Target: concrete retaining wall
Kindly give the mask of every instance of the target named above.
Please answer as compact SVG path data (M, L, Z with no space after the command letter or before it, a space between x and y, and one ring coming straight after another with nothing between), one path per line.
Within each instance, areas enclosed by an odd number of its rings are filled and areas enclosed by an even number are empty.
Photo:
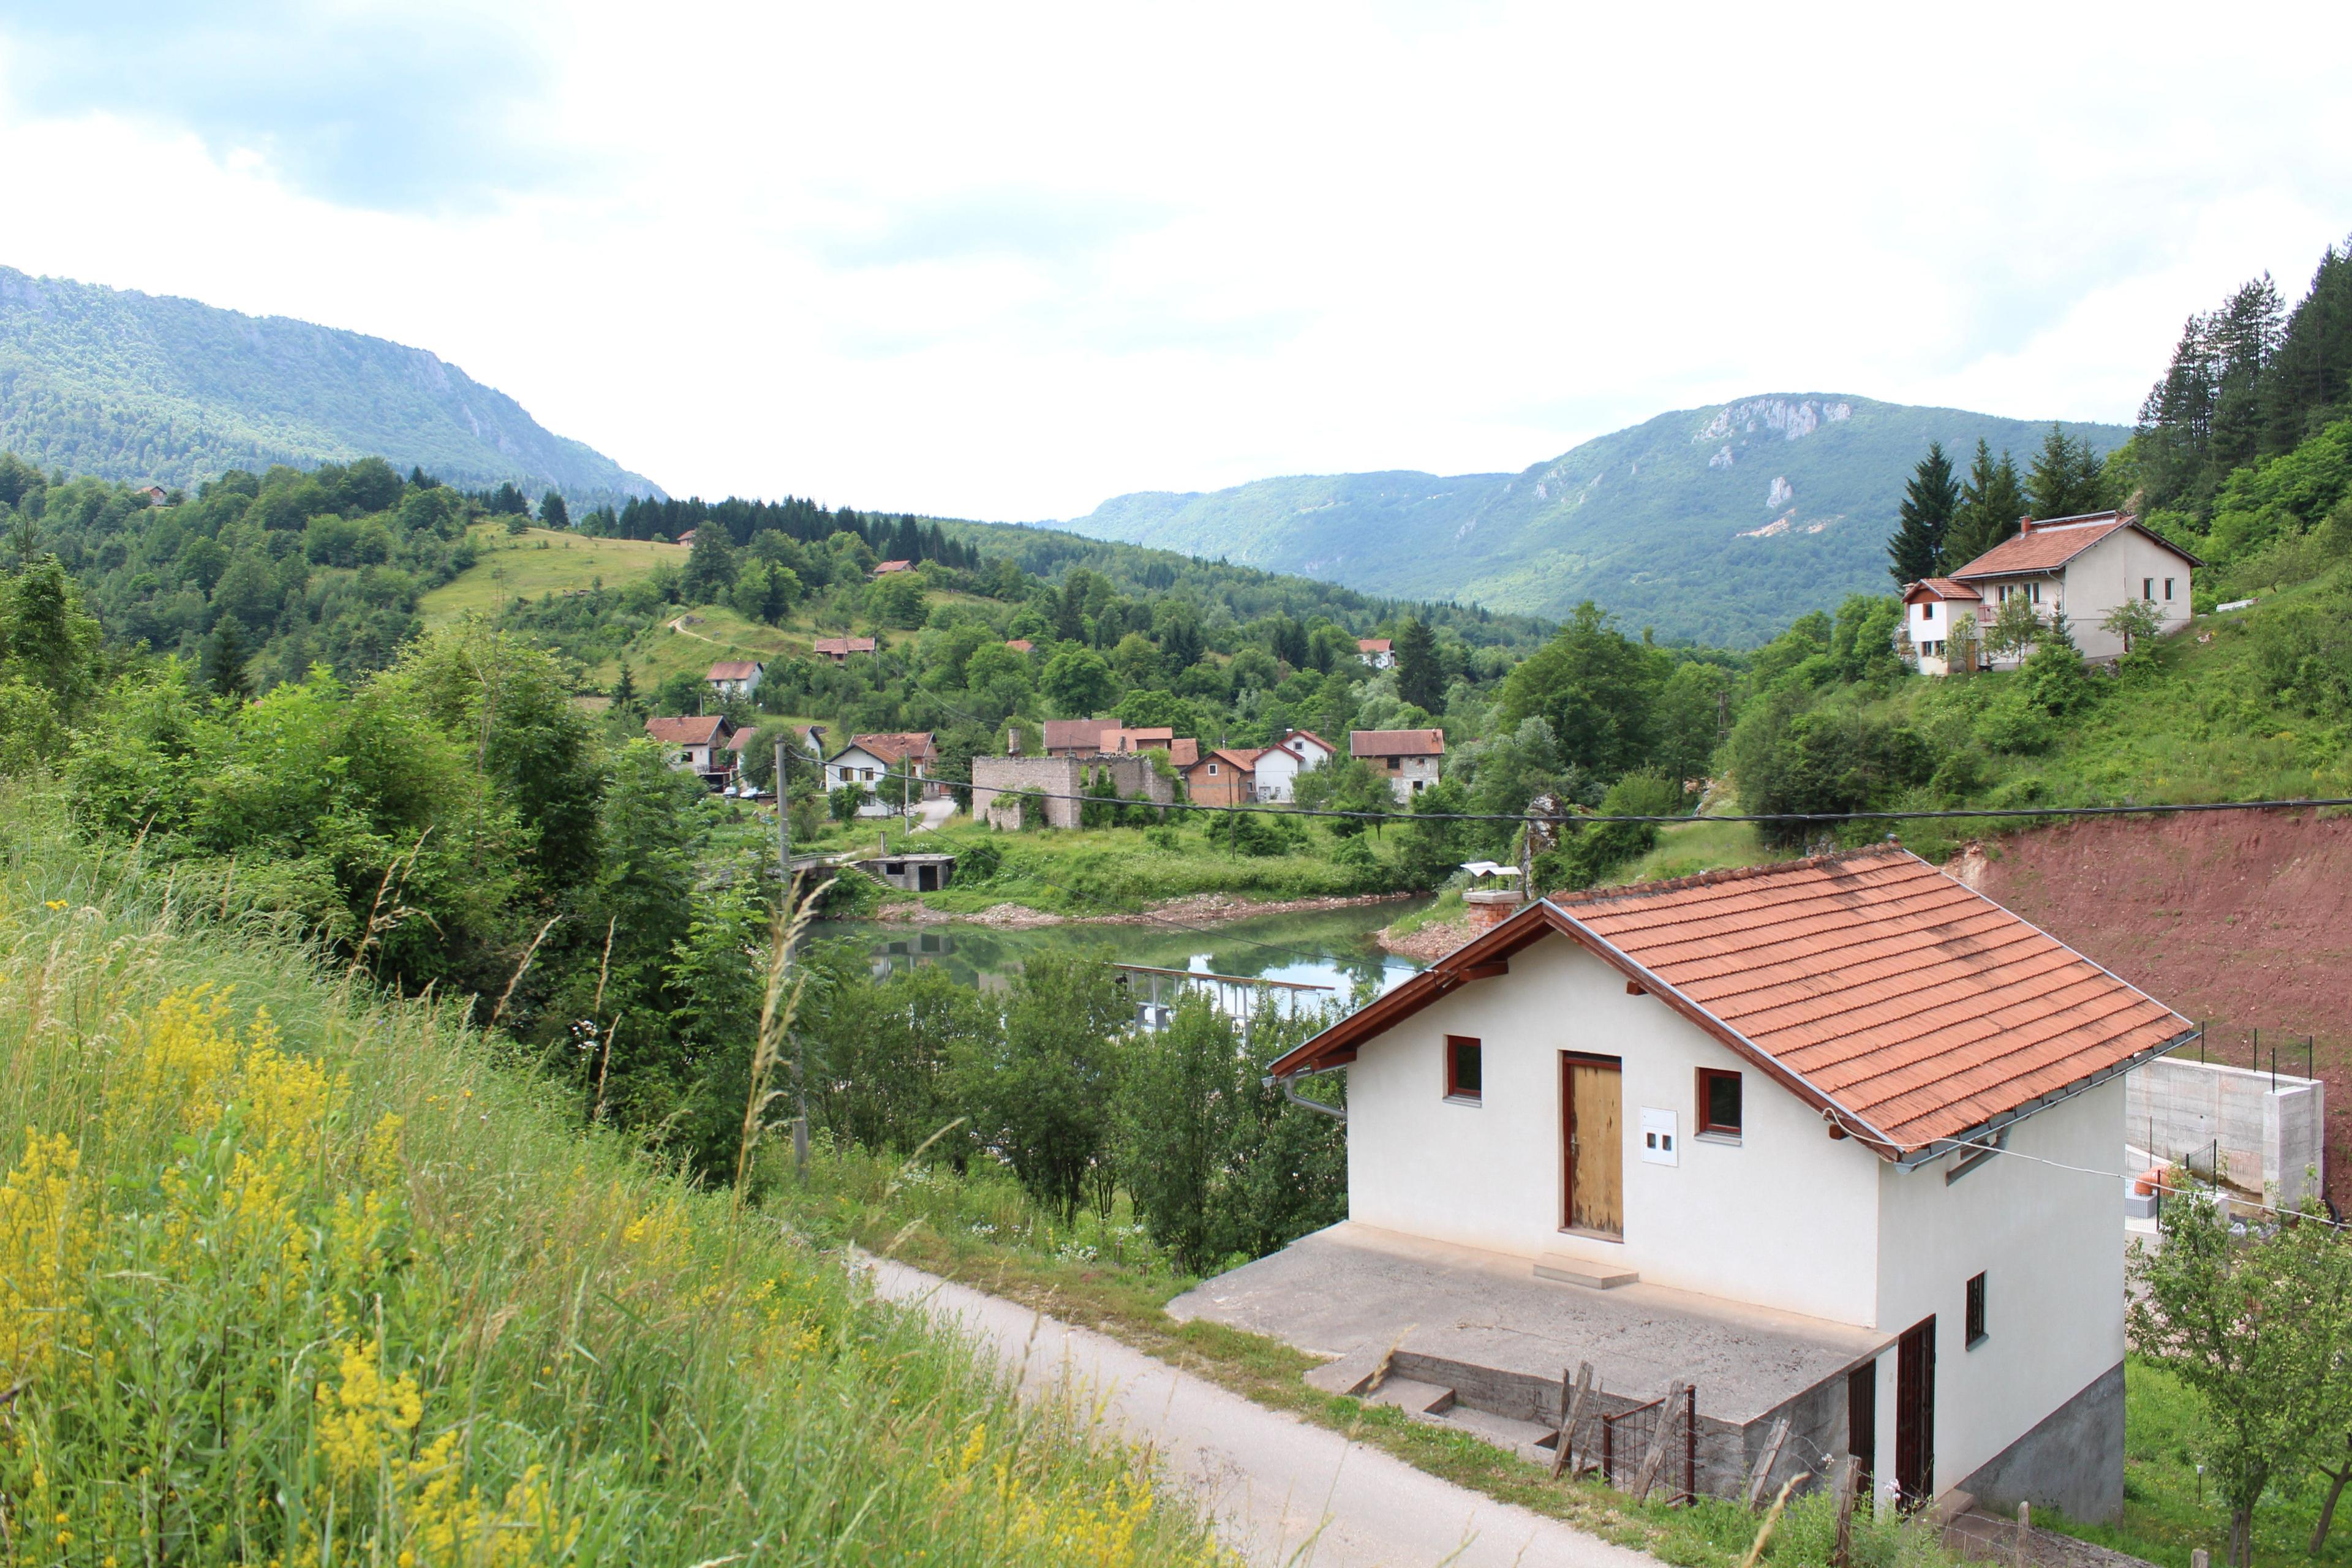
M2151 1062L2127 1075L2125 1131L2127 1142L2165 1158L2181 1158L2217 1142L2228 1177L2234 1184L2276 1195L2271 1200L2291 1206L2316 1189L2308 1173L2324 1173L2324 1086L2315 1080L2171 1057Z

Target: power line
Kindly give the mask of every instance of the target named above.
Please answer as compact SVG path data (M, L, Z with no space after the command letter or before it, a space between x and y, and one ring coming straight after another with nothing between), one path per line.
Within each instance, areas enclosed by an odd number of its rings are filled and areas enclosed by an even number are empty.
M2178 813L2352 807L2352 797L2304 797L2237 802L2202 802L2078 806L2030 806L2009 808L1905 808L1834 812L1688 816L1585 813L1554 816L1529 814L1359 811L1284 805L1223 805L1185 802L1158 802L1143 797L1118 799L976 784L884 771L879 782L908 781L959 790L987 789L997 795L1093 804L1143 805L1159 810L1270 815L1390 822L1400 821L1543 822L1557 826L1633 824L1665 826L1694 823L1822 824L1853 821L2055 818L2165 815Z

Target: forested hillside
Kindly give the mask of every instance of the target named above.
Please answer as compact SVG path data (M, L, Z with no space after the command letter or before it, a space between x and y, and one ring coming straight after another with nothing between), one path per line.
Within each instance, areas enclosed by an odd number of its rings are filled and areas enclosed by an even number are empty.
M1980 440L2023 456L2052 426L1950 409L1901 405L1846 395L1790 393L1675 412L1591 441L1519 473L1445 478L1406 472L1276 479L1204 495L1142 494L1119 497L1066 526L1078 532L1227 559L1408 598L1444 598L1559 618L1585 598L1663 638L1748 647L1767 640L1797 614L1832 609L1847 595L1878 587L1882 543L1910 466L1931 439L1963 453ZM2116 426L2071 423L2058 428L2096 455L2119 445L2129 432Z
M0 446L47 471L187 489L226 471L383 458L403 470L419 465L455 484L488 489L510 480L535 494L552 487L582 504L604 496L660 494L654 483L581 443L549 432L511 398L424 350L281 317L252 317L192 301L24 274L0 266Z

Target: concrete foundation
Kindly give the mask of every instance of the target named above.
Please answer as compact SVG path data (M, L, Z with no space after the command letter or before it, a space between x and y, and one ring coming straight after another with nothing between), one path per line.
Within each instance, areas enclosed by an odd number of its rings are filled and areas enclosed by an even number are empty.
M1601 1416L1621 1415L1664 1395L1677 1378L1696 1388L1695 1489L1703 1495L1738 1497L1777 1419L1791 1424L1770 1484L1799 1477L1801 1489L1847 1447L1845 1373L1885 1346L1886 1335L1637 1282L1605 1289L1539 1279L1532 1262L1347 1224L1305 1237L1281 1252L1207 1281L1170 1304L1171 1316L1216 1320L1335 1358L1308 1380L1328 1393L1360 1394L1383 1359L1392 1378L1448 1394L1443 1419L1542 1463L1563 1411L1563 1376L1590 1360L1599 1383L1576 1443L1580 1467L1601 1458ZM1649 1415L1618 1425L1613 1466L1621 1481L1630 1477L1649 1440ZM1665 1470L1679 1489L1686 1455L1677 1423Z
M2074 1521L2105 1523L2121 1519L2124 1498L2125 1373L2120 1363L1958 1485L1982 1506L2000 1515L2013 1515L2019 1502L2029 1502L2038 1509L2057 1509Z

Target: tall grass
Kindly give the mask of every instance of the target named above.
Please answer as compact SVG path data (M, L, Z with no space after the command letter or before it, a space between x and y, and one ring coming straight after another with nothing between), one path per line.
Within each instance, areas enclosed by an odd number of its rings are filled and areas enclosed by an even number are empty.
M0 1561L29 1563L1185 1563L1214 1557L1198 1518L1162 1498L1143 1458L1094 1434L1082 1409L1019 1405L992 1364L915 1319L872 1302L843 1268L716 1194L695 1193L605 1133L579 1131L448 1003L372 998L206 889L199 900L130 854L75 844L51 795L0 786Z

